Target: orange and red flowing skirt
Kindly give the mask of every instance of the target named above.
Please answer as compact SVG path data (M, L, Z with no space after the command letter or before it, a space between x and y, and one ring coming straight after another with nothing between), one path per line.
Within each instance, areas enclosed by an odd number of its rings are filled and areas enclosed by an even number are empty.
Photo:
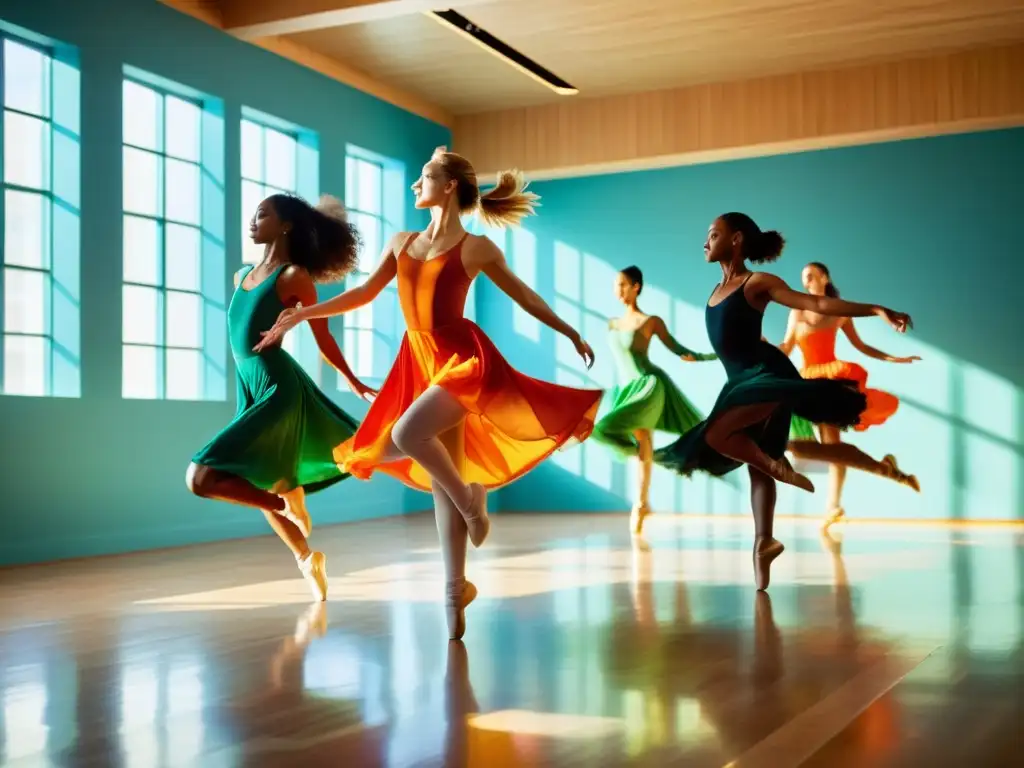
M395 363L354 436L337 448L333 457L342 470L365 480L376 471L383 472L418 490L430 491L431 481L425 469L409 458L383 464L394 425L416 399L434 384L442 387L465 408L464 433L465 457L463 480L491 489L503 486L528 472L558 449L573 441L584 441L591 433L603 391L571 388L535 379L518 372L508 363L480 327L467 318L440 328L408 331L402 341Z
M859 364L838 360L807 366L800 371L803 378L814 379L848 380L856 383L857 387L867 397L867 408L862 413L859 421L853 428L858 431L863 431L872 426L881 425L895 413L899 405L899 400L896 396L880 390L867 388L867 371Z

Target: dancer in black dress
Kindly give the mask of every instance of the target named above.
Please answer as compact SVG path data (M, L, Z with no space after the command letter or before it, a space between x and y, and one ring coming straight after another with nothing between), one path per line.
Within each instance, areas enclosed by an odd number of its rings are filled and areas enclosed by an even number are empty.
M686 476L698 469L719 477L747 463L751 481L751 498L756 534L753 558L757 589L768 588L771 562L782 553L784 546L772 536L777 480L813 492L811 480L795 471L784 457L793 413L815 423L847 428L857 424L868 403L854 382L822 379L803 379L791 361L778 348L763 340L761 329L764 309L770 302L827 315L857 317L878 315L901 333L911 327L910 316L877 305L863 304L797 292L775 275L750 271L744 262L767 263L780 257L785 241L777 231L763 232L749 216L735 212L722 215L711 224L704 247L706 261L719 264L724 277L711 295L705 313L707 333L712 346L725 368L728 378L708 418L668 446L655 452L655 462ZM822 446L822 459L827 460L827 446Z

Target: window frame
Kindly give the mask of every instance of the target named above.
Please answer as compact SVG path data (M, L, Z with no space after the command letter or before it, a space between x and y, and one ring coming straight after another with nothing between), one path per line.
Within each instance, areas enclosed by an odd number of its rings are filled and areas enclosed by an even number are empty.
M0 262L0 397L42 397L81 398L80 225L80 72L77 49L0 21L0 190L0 239L5 244ZM40 188L8 181L6 167L6 123L8 114L43 122L46 135L43 161L45 181ZM7 262L7 197L9 193L38 196L43 201L41 266ZM6 53L8 42L35 52L44 58L46 70L43 115L8 105L6 87ZM7 329L6 284L9 271L43 276L43 332L13 331ZM42 391L11 391L7 386L7 337L44 339ZM55 171L56 139L58 135L66 139L62 144L61 160L75 163L73 178L59 182ZM71 310L70 325L56 321L57 294ZM66 86L71 86L68 105L58 105L55 82L59 79ZM67 365L57 367L57 358L65 360ZM60 236L56 232L59 218L61 227ZM57 270L67 273L58 278ZM55 72L57 64L65 68Z

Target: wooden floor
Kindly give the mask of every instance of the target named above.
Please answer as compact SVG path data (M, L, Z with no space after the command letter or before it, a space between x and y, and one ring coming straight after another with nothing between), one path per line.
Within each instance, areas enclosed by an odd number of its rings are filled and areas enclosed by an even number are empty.
M423 515L314 530L331 568L331 602L314 607L289 555L271 538L0 571L0 761L11 766L343 766L655 766L966 767L1021 765L1019 728L1024 721L1024 543L1014 530L849 524L830 541L810 522L780 522L775 533L789 546L775 570L770 596L754 593L750 567L751 528L748 521L653 517L645 543L632 544L623 519L606 515L496 516L489 545L471 555L470 572L482 595L470 609L465 644L447 642L441 603L442 584L432 520Z

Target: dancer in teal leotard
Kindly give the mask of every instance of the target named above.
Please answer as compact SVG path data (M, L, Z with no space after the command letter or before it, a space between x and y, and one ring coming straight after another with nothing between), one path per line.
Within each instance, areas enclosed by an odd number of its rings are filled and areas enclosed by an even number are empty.
M327 599L326 559L322 552L311 551L306 541L312 524L304 501L305 493L319 491L347 477L335 462L333 450L355 433L358 423L326 396L280 344L254 353L260 335L286 307L317 302L315 283L343 278L357 262L358 233L344 218L344 208L332 198L324 198L316 209L289 195L273 195L259 205L249 230L254 243L267 245L263 260L255 267L243 267L235 276L236 288L228 310L228 329L236 373L237 412L233 420L193 457L187 473L188 487L197 495L258 508L293 554L316 599ZM360 396L367 397L373 392L354 376L324 321L310 325L323 356Z
M623 457L636 457L638 465L638 495L631 512L631 530L637 534L641 533L645 518L650 514L649 495L653 454L653 432L659 431L679 436L701 421L702 416L662 369L653 364L648 355L651 340L656 336L674 354L686 361L715 360L716 355L693 352L678 342L671 334L662 318L642 312L637 301L643 287L643 274L637 266L628 266L617 275L614 287L618 298L627 307L624 316L609 321L609 342L619 382L611 395L610 409L595 425L592 439L609 446Z
M868 403L854 383L824 379L803 379L789 358L776 347L763 340L761 328L764 309L771 302L824 315L856 317L878 315L901 333L911 327L910 316L876 305L863 304L797 292L775 275L749 271L745 262L766 263L780 257L785 241L777 231L763 232L749 216L741 213L726 213L712 222L704 247L706 261L719 264L724 277L710 297L705 313L708 336L729 377L707 419L669 446L655 453L655 462L685 475L698 470L721 476L745 464L749 467L756 538L753 555L756 587L764 590L769 585L771 563L785 548L772 536L777 480L811 491L811 480L796 472L784 457L793 414L815 423L847 428L857 424ZM823 445L820 458L826 459L830 446Z

